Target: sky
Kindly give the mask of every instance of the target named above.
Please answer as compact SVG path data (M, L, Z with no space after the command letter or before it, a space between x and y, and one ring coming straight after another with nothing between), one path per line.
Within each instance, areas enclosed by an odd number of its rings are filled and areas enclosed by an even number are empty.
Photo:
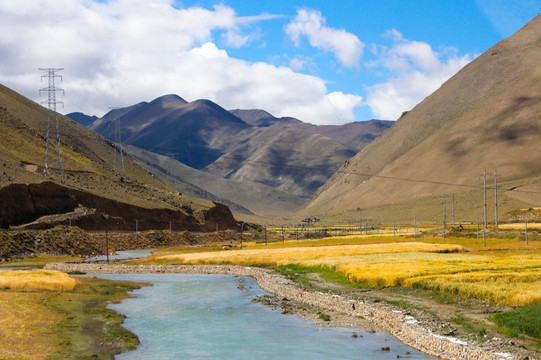
M57 111L64 114L74 112L102 116L112 108L128 106L167 94L177 94L186 100L209 99L228 109L263 109L278 117L291 116L315 124L337 124L374 119L394 120L420 102L463 67L499 41L513 34L541 11L541 0L387 0L383 1L355 0L275 0L271 1L221 0L0 0L0 83L39 103L46 101L46 93L38 90L48 86L40 68L63 68L55 85L65 91L57 93Z

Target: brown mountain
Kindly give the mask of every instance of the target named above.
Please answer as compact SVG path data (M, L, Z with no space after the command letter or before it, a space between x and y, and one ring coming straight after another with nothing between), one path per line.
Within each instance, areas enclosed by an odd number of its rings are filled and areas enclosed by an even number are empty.
M275 127L300 129L331 138L345 145L361 150L367 145L382 134L395 123L394 121L376 120L354 122L341 125L314 125L309 123L305 123L297 119L289 117L277 118L263 110L244 110L237 109L229 111L247 123L255 126L264 127L276 126Z
M466 191L478 191L483 184L482 172L487 169L490 175L495 169L502 184L501 205L512 204L516 205L541 204L540 194L541 156L539 150L541 136L541 14L511 37L500 42L465 67L417 106L402 116L392 128L369 145L346 164L326 183L302 209L303 214L318 214L406 202L446 193L462 193ZM495 180L489 176L490 185Z
M104 218L112 218L109 228L132 230L136 220L142 220L139 229L151 228L162 229L168 228L171 221L173 229L215 230L215 222L219 223L221 228L236 228L236 223L227 207L172 192L168 186L151 175L128 156L124 156L124 175L114 171L114 145L102 136L64 116L58 115L63 157L64 175L62 181L57 173L58 163L56 143L53 135L50 142L49 161L50 171L44 176L43 171L46 127L48 114L46 109L0 84L0 129L3 135L0 139L0 190L3 200L0 204L0 227L23 225L34 222L33 227L44 227L70 223L89 229L104 229ZM117 153L116 169L121 170L120 157ZM48 217L48 222L40 221L40 217Z
M172 169L163 168L169 156L172 160L177 185L188 193L215 199L221 198L226 203L243 212L252 212L276 215L285 212L290 212L305 201L348 159L355 155L366 142L381 134L390 125L384 122L371 122L359 125L347 124L342 132L336 127L317 127L292 118L277 119L263 110L237 110L231 112L208 100L198 100L189 103L175 95L166 95L147 103L142 103L127 110L115 109L117 116L111 112L89 126L110 139L114 139L115 120L120 121L122 142L128 144L130 153L138 157L147 168L165 181L173 176ZM331 133L333 137L322 135L324 133ZM246 121L235 115L241 115Z

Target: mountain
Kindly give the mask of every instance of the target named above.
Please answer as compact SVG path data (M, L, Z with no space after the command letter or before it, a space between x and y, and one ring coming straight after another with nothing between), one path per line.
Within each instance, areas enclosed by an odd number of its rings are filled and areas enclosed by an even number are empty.
M541 203L541 157L539 151L541 137L541 14L514 35L498 43L465 67L409 112L403 114L396 124L348 162L325 184L301 210L301 214L320 214L406 202L438 195L446 194L480 190L483 186L483 171L489 170L489 183L495 182L491 173L496 169L501 188L500 206L526 206ZM478 216L481 209L467 202L466 196L462 205L471 209L467 216Z
M75 113L70 113L68 117L80 124L87 127L94 123L98 118L97 116L91 116L84 114L80 112L73 112Z
M46 109L0 84L0 130L3 135L0 139L0 192L3 200L0 204L0 227L19 226L45 227L70 223L89 229L103 230L107 218L112 219L107 226L111 229L133 230L135 220L143 220L139 228L169 229L169 223L176 230L214 231L217 221L221 228L236 228L236 222L227 207L209 201L187 196L171 191L170 187L159 180L126 155L123 159L124 174L120 173L120 154L116 153L116 171L114 171L115 145L97 133L58 113L64 175L62 180L58 173L58 155L54 131L50 137L50 146L48 154L48 164L50 168L47 174L43 175L46 125L49 113ZM41 217L48 217L47 222Z
M130 155L138 160L150 172L155 176L172 187L183 193L225 204L234 212L246 214L264 214L275 217L283 216L284 212L291 212L303 204L307 199L295 196L258 182L245 182L228 179L203 171L192 168L170 157L147 151L133 146L127 145L125 149Z
M276 126L276 127L300 129L328 137L348 146L361 150L378 137L394 124L394 121L376 120L354 122L341 125L314 125L309 123L305 123L295 118L287 117L277 118L263 110L246 110L237 109L229 111L247 123L255 126L264 127Z
M142 162L149 171L164 180L176 178L177 185L189 194L205 196L214 199L221 198L224 202L241 211L276 215L291 211L305 201L348 159L355 155L366 142L379 135L391 125L386 122L372 122L360 125L348 124L342 133L338 127L319 127L291 118L278 119L263 110L239 110L229 111L208 100L197 100L189 103L177 95L165 95L147 103L141 103L129 109L115 109L115 114L109 113L88 126L110 139L115 139L115 127L120 123L122 142L131 146L125 148ZM175 168L174 177L171 169L163 167L168 161ZM317 128L322 133L330 133L333 137L319 134ZM344 143L336 139L343 138Z

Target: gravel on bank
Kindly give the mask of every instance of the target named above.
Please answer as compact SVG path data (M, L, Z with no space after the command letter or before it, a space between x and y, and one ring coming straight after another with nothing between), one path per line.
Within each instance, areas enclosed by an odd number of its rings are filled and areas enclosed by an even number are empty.
M305 290L286 278L267 269L238 266L214 265L113 265L90 263L48 263L45 268L66 272L105 273L173 273L196 274L220 274L246 276L255 278L262 289L278 297L327 311L332 311L357 319L362 318L383 331L392 335L407 345L437 358L447 360L486 360L523 359L523 357L508 353L501 353L491 349L489 345L484 345L476 343L469 343L453 337L437 335L425 327L405 311L400 310L393 306L382 302L376 303L348 299L341 296Z

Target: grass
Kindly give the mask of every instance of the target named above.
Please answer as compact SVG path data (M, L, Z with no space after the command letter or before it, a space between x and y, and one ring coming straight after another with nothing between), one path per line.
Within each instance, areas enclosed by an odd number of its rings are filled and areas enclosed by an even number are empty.
M499 330L512 337L516 337L521 335L525 335L533 337L537 339L541 339L541 304L536 304L517 308L508 312L496 314L491 319L499 326ZM541 345L541 340L538 344Z
M4 262L0 264L0 268L5 267L42 267L49 263L56 262L60 262L79 261L83 260L82 258L69 256L65 255L60 255L38 254L40 255L29 256L25 258Z
M9 271L4 271L0 272L0 288L8 289L29 290L70 291L68 290L73 290L76 284L76 280L68 275L68 274L52 270L13 270Z
M482 239L460 236L448 236L446 244L441 244L442 238L426 236L412 241L412 237L355 237L292 241L267 246L253 243L246 244L247 249L242 250L202 252L200 247L197 252L156 252L154 256L138 262L150 264L234 264L251 266L255 265L277 267L280 271L294 273L301 281L308 282L307 272L317 273L322 278L339 283L365 287L407 287L445 293L462 297L484 300L504 305L524 305L541 303L541 242L535 241L528 246L522 241L500 234L496 237L489 237L485 248Z
M117 302L127 297L127 291L139 288L140 284L91 278L79 277L75 289L66 291L24 290L0 289L0 359L115 359L113 355L136 348L138 341L137 337L121 327L124 316L106 308L108 303Z
M463 314L459 314L459 315L451 319L451 322L462 327L466 332L477 335L477 336L482 342L487 334L485 322L479 322L462 315Z
M425 252L460 249L462 247L454 245L432 244L412 242L398 243L393 243L352 245L315 245L309 242L310 246L290 246L278 246L270 247L258 246L260 248L243 250L203 252L153 256L137 263L143 263L147 262L164 264L165 263L190 264L229 264L252 265L279 266L297 262L303 259L311 259L323 257L340 256L346 256L354 254L361 254L398 253L406 251L414 251Z
M322 279L345 286L352 287L359 287L363 288L370 287L363 284L353 283L343 274L334 270L327 269L319 267L308 267L295 264L289 264L276 267L276 271L290 278L297 283L305 285L312 283L314 279L309 275L314 274L318 274Z

